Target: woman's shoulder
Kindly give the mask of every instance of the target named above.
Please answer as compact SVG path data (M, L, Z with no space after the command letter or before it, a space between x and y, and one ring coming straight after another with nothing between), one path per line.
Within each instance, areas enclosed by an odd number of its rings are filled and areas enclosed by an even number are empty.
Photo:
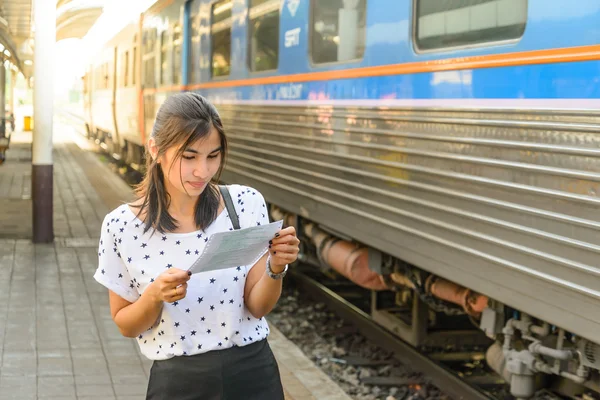
M123 203L117 207L106 214L104 218L104 224L112 222L116 222L128 219L136 216L132 211L129 204Z
M244 185L236 184L226 185L233 198L240 198L244 196L257 196L260 198L262 198L260 191L253 187Z

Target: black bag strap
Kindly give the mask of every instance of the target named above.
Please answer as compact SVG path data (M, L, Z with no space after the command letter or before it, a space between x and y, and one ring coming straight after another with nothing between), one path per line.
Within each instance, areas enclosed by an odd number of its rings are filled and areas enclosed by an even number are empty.
M225 203L225 205L234 228L236 230L240 229L239 221L233 202L232 198L227 186L223 185L219 185L219 188Z

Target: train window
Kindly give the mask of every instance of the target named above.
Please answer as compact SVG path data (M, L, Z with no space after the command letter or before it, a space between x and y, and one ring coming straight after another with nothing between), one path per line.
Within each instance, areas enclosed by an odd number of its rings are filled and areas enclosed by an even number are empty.
M161 56L160 60L161 66L161 73L160 84L164 84L168 82L168 59L167 57L169 44L167 31L163 31L161 34Z
M520 38L524 33L527 17L527 0L415 0L415 45L420 50L429 50L479 44Z
M190 50L188 72L188 82L193 83L199 82L200 76L199 78L200 42L199 26L200 24L197 11L199 6L193 2L190 8L193 12L190 17L189 23L190 29Z
M89 86L88 88L89 82L89 73L85 73L83 79L83 94L87 94L89 91Z
M126 51L124 54L124 69L123 82L123 86L126 87L128 86L129 68L129 51Z
M313 0L311 10L311 56L314 63L341 62L363 58L366 38L366 0L337 0L319 1Z
M107 62L103 65L104 83L104 88L107 89L109 88L109 79L110 79L108 66L108 62Z
M279 24L280 14L279 12L280 0L250 0L248 54L249 67L251 71L261 71L277 69L278 65L279 39Z
M144 32L142 45L141 49L143 50L142 61L142 70L143 68L142 82L145 87L155 87L155 48L157 32L156 33L156 28L150 28Z
M181 27L179 24L175 24L173 32L173 51L172 74L172 83L176 85L180 83L181 69L181 50L182 42Z
M231 42L232 6L232 0L224 0L216 3L212 6L211 15L211 28L212 40L211 53L212 75L216 77L229 75L230 71Z
M135 34L133 40L132 63L132 73L131 84L134 85L136 84L136 78L137 70L136 72L137 60L137 34Z

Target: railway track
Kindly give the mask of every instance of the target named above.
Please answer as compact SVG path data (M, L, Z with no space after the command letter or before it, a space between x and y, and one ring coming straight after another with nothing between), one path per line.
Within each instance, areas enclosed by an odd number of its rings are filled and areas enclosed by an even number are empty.
M290 275L293 282L298 289L312 298L324 303L344 320L356 326L359 332L374 343L394 353L395 357L425 375L438 387L455 400L490 400L488 396L457 376L455 372L432 360L382 327L378 325L364 312L327 287L306 275L293 269Z

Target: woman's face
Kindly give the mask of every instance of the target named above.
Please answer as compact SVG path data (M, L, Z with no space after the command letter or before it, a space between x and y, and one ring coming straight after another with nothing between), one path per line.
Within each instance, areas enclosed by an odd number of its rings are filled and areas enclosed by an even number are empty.
M192 144L184 150L181 157L175 157L179 149L175 146L169 148L159 160L164 174L166 188L169 194L173 197L177 193L191 197L198 197L204 190L213 177L218 172L222 158L222 151L220 135L216 129L211 124L211 129L208 136Z

